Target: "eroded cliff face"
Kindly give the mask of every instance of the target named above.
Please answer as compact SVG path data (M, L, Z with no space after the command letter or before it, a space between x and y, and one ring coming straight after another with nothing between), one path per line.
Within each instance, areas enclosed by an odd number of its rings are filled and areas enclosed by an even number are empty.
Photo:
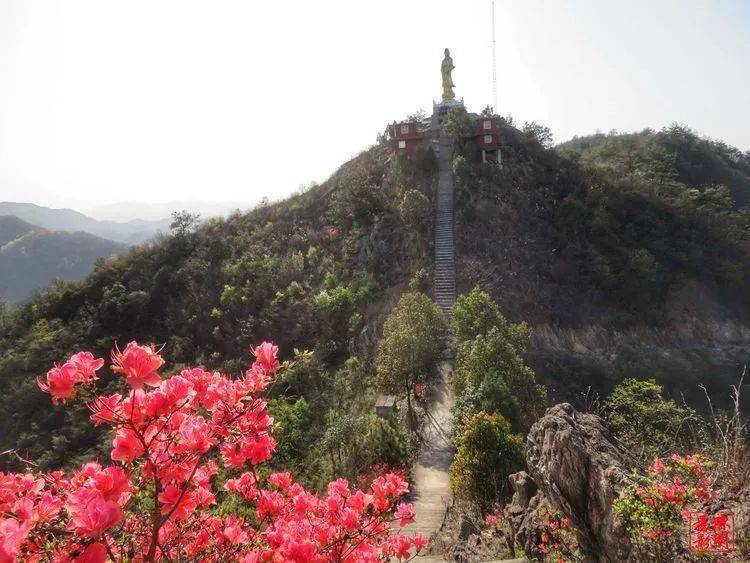
M541 507L548 505L567 516L582 548L592 559L608 561L626 561L630 554L631 546L627 533L612 506L612 502L624 488L634 483L631 471L633 463L625 451L616 444L598 416L578 412L570 404L562 403L547 410L546 415L533 425L527 438L526 459L528 471L511 475L514 497L505 512L515 544L529 553L532 547L532 532Z

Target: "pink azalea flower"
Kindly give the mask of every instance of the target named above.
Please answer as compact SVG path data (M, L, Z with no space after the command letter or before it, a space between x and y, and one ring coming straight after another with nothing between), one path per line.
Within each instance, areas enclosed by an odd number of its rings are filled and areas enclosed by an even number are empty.
M276 486L278 488L282 490L288 489L293 483L291 475L289 472L279 472L272 474L269 478L269 482Z
M113 447L111 453L111 459L127 463L131 462L136 458L140 456L145 452L142 444L133 431L126 428L122 428L117 432L113 443Z
M665 467L663 463L659 457L655 457L650 467L649 465L648 472L650 473L659 474L663 474L665 471Z
M278 346L268 342L263 342L258 346L251 350L256 359L256 361L267 373L272 374L278 369L280 365L277 358L278 354Z
M95 489L82 489L70 496L67 508L71 515L71 519L69 523L69 528L85 538L97 538L105 531L111 528L120 522L123 516L123 512L117 502L105 499L101 493Z
M109 396L101 396L94 400L89 406L92 413L91 418L95 426L105 423L113 422L118 416L119 410L119 406L122 400L122 395L116 393Z
M107 559L108 555L105 546L100 542L95 542L86 547L82 554L74 559L74 563L104 563Z
M155 387L161 385L161 378L157 372L164 363L163 358L149 345L138 345L134 340L127 345L125 350L121 352L116 349L112 356L113 365L112 370L123 374L129 384L135 389L140 389L147 385Z
M0 562L13 562L17 560L22 542L26 539L31 526L31 523L22 523L15 519L10 518L0 520Z
M410 557L427 546L425 538L391 534L396 520L403 526L414 520L413 505L398 502L408 490L407 471L382 464L374 466L355 491L346 479L338 479L329 484L327 496L307 491L286 472L273 473L266 483L247 468L271 459L277 444L271 433L275 424L260 393L280 367L277 346L265 342L253 350L256 360L244 379L238 379L198 368L185 370L161 382L157 371L164 363L152 347L131 342L124 351L115 350L112 356L114 370L123 374L132 388L128 394L99 397L89 404L94 425L107 424L113 429L111 459L128 465L104 467L98 462L87 462L68 477L61 470L47 474L0 474L0 563L17 560L96 563L124 556L123 546L138 557L193 561L301 561L317 563L333 560L372 562ZM73 397L76 383L94 383L101 361L82 351L64 365L54 367L41 387L52 395L55 402ZM226 491L243 496L242 504L255 515L252 521L212 510L221 460L225 468L238 467L245 473L224 483ZM67 532L50 534L51 530L67 525ZM163 518L154 517L154 504ZM138 496L138 502L129 502L132 494Z
M158 495L158 499L162 506L161 514L165 515L171 513L170 519L177 521L186 519L195 509L198 505L198 497L195 490L188 490L183 492L183 488L173 485L168 485L163 492Z
M104 360L95 358L91 352L78 352L69 358L69 362L75 365L77 369L78 381L85 383L97 379L96 375L96 371L100 369L104 364Z
M396 519L398 519L400 527L403 527L410 523L414 521L414 512L413 505L409 503L400 503L397 507L395 514Z
M421 552L426 548L428 544L428 540L424 536L416 535L412 538L417 552Z
M43 391L49 393L52 397L53 403L65 402L75 396L75 385L78 380L77 375L77 367L72 363L68 362L60 366L56 366L49 370L46 375L46 384L37 379L37 385Z

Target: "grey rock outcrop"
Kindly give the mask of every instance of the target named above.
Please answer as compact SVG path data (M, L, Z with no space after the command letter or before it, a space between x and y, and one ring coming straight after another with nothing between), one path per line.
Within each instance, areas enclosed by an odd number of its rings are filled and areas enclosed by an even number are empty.
M564 403L550 408L532 427L527 438L526 459L529 475L519 473L510 477L515 494L505 513L513 532L515 543L529 554L530 529L542 503L547 502L555 509L567 515L577 535L580 546L591 559L602 561L627 561L631 548L628 536L611 504L623 488L633 483L631 472L632 462L627 454L614 441L598 416L577 412L570 404Z
M550 509L548 501L538 490L536 483L524 470L509 476L511 487L513 491L512 501L506 505L504 512L509 543L517 556L519 550L530 555L534 553L535 531L540 527L540 515L546 510Z

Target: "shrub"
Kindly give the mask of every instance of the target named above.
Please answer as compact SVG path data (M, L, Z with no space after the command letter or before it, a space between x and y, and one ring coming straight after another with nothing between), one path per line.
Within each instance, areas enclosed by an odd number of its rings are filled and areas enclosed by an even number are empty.
M453 410L454 426L454 433L459 433L461 422L475 413L482 411L489 413L499 412L508 420L514 428L522 428L521 422L524 417L518 401L512 393L504 379L498 372L487 374L477 386L471 386L456 397Z
M586 560L581 556L583 555L576 536L567 517L557 512L551 512L545 508L540 510L538 514L540 525L533 530L533 542L537 557L541 560L546 560L562 562Z
M428 218L432 208L430 201L423 193L415 189L407 189L403 196L399 208L400 215L407 227L420 231L424 230L426 226Z
M430 277L427 271L423 268L418 268L413 274L409 282L409 289L413 292L417 292L428 293L432 285Z
M410 550L423 550L427 541L391 533L390 520L404 525L413 519L412 505L397 502L408 489L404 478L390 474L377 477L367 491L352 491L344 478L331 482L323 498L306 491L287 472L268 474L257 468L272 457L277 444L270 433L273 419L268 416L262 395L280 367L275 346L265 342L253 350L256 360L243 376L235 379L195 367L163 380L158 372L164 361L154 348L131 342L124 351L114 350L111 370L122 375L130 391L97 397L94 386L104 361L82 351L49 371L39 387L52 396L53 403L65 403L79 396L87 400L93 424L111 426L114 435L109 468L91 461L67 477L60 471L48 474L0 474L0 561L39 560L102 562L109 560L182 560L254 562L269 557L287 561L410 558ZM223 498L228 500L218 512L211 507ZM225 513L229 506L236 506L235 512Z
M451 481L454 491L477 505L483 513L489 512L495 504L504 497L508 489L508 476L523 467L523 438L519 435L512 433L510 423L498 413L490 414L479 412L466 419L461 426L457 442L457 452L451 467Z
M691 445L690 423L697 418L692 410L680 406L670 399L665 399L662 395L664 389L653 380L626 379L614 389L604 403L611 429L616 435L637 458L646 461L671 451L687 448Z

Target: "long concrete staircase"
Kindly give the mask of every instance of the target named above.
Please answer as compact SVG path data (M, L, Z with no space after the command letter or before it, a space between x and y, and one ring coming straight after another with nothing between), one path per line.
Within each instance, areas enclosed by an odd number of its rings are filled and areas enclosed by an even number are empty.
M447 510L453 503L449 470L454 454L454 447L450 438L452 418L453 396L451 384L453 361L448 356L439 364L439 377L432 390L429 404L422 427L422 443L415 463L412 468L413 478L411 500L414 504L416 519L405 531L410 534L420 534L429 537L441 530ZM453 145L450 139L441 133L439 140L439 169L436 204L434 294L435 301L449 320L456 297L453 228L453 178L452 169ZM424 556L419 559L425 563L444 560L439 556Z
M450 318L456 295L454 251L453 204L453 174L452 170L453 146L451 139L441 131L439 142L439 153L438 157L439 169L436 203L434 286L434 296L437 304L446 316Z

